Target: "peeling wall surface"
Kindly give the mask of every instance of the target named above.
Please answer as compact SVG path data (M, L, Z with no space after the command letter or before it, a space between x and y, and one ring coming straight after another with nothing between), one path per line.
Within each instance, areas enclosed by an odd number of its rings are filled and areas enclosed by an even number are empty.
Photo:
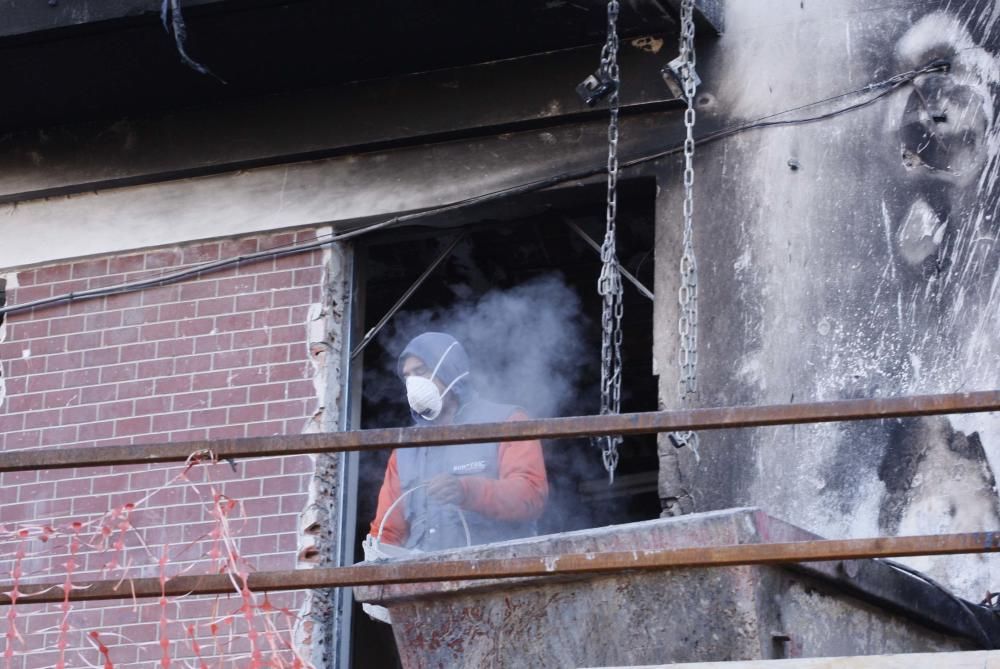
M816 122L750 130L698 148L695 160L695 240L700 269L699 405L767 404L1000 388L1000 224L994 215L1000 195L997 116L1000 70L1000 5L982 0L890 4L851 0L777 0L765 3L727 2L726 35L699 43L698 121L705 126L741 124L857 89L944 57L952 63L949 71L922 75L866 106ZM994 473L1000 464L1000 415L976 415L704 433L699 456L661 441L661 497L691 496L698 511L751 504L830 538L997 529L1000 517ZM658 210L656 356L662 405L677 407L677 270L682 192L679 160L662 164ZM961 556L910 561L971 599L997 587L991 557ZM824 114L873 96L869 91L771 118L781 120Z

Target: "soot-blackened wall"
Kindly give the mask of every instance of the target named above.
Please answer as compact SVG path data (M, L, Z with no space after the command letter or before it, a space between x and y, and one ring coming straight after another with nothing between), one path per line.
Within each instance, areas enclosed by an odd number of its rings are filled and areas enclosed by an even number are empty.
M764 3L727 2L726 35L700 44L699 122L704 126L742 123L866 86L944 57L951 62L950 72L923 75L862 108L811 123L752 130L699 148L696 158L696 239L700 271L700 405L761 404L990 389L1000 387L1000 223L995 218L998 184L997 87L1000 77L1000 6L983 0L875 6L861 0L788 0ZM1000 416L977 415L705 433L698 458L661 440L661 497L691 491L699 511L753 503L787 520L832 537L967 531L998 528L1000 517L993 473L1000 458ZM663 404L676 407L676 298L680 200L679 161L663 165L658 227L656 352ZM924 559L914 562L973 598L989 589L989 559L971 556ZM785 119L817 115L872 97L871 91L775 117Z

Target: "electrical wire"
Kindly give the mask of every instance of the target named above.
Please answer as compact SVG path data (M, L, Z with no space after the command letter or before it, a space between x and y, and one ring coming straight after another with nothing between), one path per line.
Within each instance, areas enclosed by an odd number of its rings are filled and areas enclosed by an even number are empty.
M282 248L272 249L193 266L181 271L119 285L71 292L22 304L0 307L0 317L62 303L117 295L176 283L249 262L295 255L424 218L455 211L509 197L539 191L563 183L589 178L606 172L606 166L600 166L551 176L485 193L443 205L392 217L340 233L330 233L318 236L316 241ZM947 71L949 65L946 61L936 60L919 69L908 71L854 90L764 116L747 123L732 126L709 133L694 140L697 146L721 140L747 131L772 127L800 125L824 120L866 107L885 97L922 74L938 71ZM820 114L806 117L772 120L784 115L873 91L878 93L856 103ZM663 150L624 161L619 165L623 169L658 160L683 151L683 144L677 144Z

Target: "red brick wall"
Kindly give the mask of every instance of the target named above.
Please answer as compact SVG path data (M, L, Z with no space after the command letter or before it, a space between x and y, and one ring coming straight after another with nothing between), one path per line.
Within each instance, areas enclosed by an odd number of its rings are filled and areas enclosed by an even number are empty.
M315 252L250 263L176 284L104 298L85 300L7 316L0 354L5 397L0 405L0 448L5 450L130 444L302 433L318 407L307 327L310 305L322 302L323 254ZM133 513L119 562L132 561L127 577L157 576L161 546L169 546L168 573L211 571L211 478L220 492L240 501L233 513L239 548L255 569L287 569L296 566L298 516L305 504L313 459L302 456L240 462L236 474L225 464L198 466L187 481L178 481L154 494ZM137 502L175 477L182 465L101 468L0 474L0 582L8 582L17 544L10 535L19 527L45 524L66 529L73 520L94 521L84 532L96 536L101 523L118 527L101 515L127 502ZM17 272L17 287L7 286L8 306L66 293L142 279L189 265L315 239L315 231L304 230L67 262ZM83 666L78 650L92 664L104 665L84 634L98 630L116 667L152 667L162 660L159 638L160 606L154 602L133 610L132 601L108 605L75 605L66 639L68 666ZM241 603L237 597L189 599L170 604L168 633L174 661L191 655L180 620L193 620L207 656L245 653L245 640L217 645L202 615L227 615ZM61 617L60 606L18 606L16 623L25 643L15 642L19 666L55 666ZM25 541L25 578L63 581L69 539L60 535L45 543L35 536ZM112 553L87 548L79 559L81 577L120 577L99 572ZM0 648L10 626L0 621Z

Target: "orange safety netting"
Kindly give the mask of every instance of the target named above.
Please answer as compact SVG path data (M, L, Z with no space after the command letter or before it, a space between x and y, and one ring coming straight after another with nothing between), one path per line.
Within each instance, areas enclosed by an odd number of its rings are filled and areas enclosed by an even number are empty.
M302 600L301 594L282 593L273 597L251 591L247 584L254 565L239 549L240 532L247 519L242 502L225 494L222 484L211 479L214 459L207 452L193 454L181 471L161 486L95 516L51 524L0 525L0 574L9 573L9 581L0 583L0 590L9 597L3 641L3 669L38 667L92 667L103 669L158 665L164 669L174 666L204 669L229 667L307 669L312 666L294 640L303 619L293 610ZM134 522L138 511L166 489L181 486L195 491L212 529L193 540L175 544L165 538L161 546L150 545ZM155 575L163 587L175 575L192 572L228 575L233 587L232 595L161 597L143 603L130 594L129 582L134 578ZM30 626L33 619L48 621L51 613L19 590L27 582L60 580L64 594L55 626ZM116 579L123 595L121 602L71 603L69 593L83 581ZM149 622L155 606L156 639L131 639L125 631L134 627L107 614L108 607L128 605L136 622Z

